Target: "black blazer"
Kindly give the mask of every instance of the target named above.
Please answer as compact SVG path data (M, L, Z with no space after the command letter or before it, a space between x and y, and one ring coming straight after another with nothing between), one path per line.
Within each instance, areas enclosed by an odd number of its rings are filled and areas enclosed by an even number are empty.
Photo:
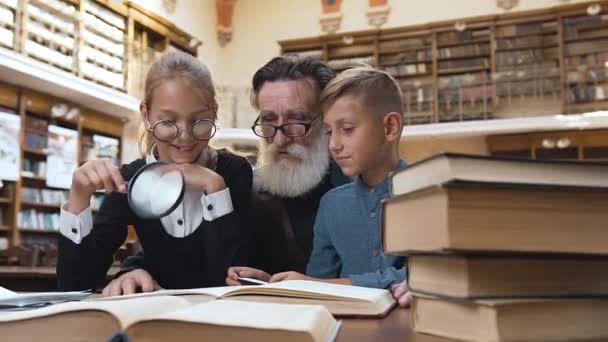
M182 238L173 237L165 231L159 219L148 220L137 217L130 209L126 194L112 193L105 198L98 213L95 217L91 233L78 244L60 235L58 263L57 268L59 290L81 290L95 288L103 285L106 274L113 261L113 255L126 239L128 225L133 225L146 255L143 266L163 288L186 288L224 285L228 266L247 264L250 250L251 234L248 228L251 206L252 169L246 159L219 150L216 172L222 176L229 188L234 209L232 213L210 222L205 221L189 236ZM121 168L122 175L127 181L145 164L145 160L139 159Z

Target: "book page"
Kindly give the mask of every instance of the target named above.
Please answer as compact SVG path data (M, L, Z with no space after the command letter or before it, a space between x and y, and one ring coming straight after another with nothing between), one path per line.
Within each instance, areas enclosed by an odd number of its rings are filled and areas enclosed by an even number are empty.
M12 298L18 295L17 293L9 290L5 288L0 286L0 300L8 298Z
M378 302L384 297L391 294L387 290L344 285L313 281L301 280L289 280L270 284L258 286L242 287L228 293L224 297L240 294L263 294L298 297L317 299L327 299L349 301L355 301Z
M215 325L279 330L298 331L314 331L317 325L325 323L336 324L335 320L323 306L317 305L287 305L267 303L244 302L233 300L220 300L194 305L187 308L149 318L144 320L169 320L182 321Z
M375 303L381 300L387 296L392 297L387 290L336 284L321 282L301 280L290 280L264 285L254 285L230 286L190 289L162 290L152 292L110 297L97 298L93 300L118 300L143 297L170 295L207 295L216 298L223 298L241 295L254 295L256 294L303 298L346 301L363 301Z
M120 321L123 328L127 326L132 322L136 320L151 316L159 315L166 312L183 308L190 305L187 300L178 297L168 296L160 296L152 298L138 298L121 301L101 301L95 302L91 301L71 302L53 305L37 309L9 312L0 312L0 323L44 317L69 312L95 310L107 312L113 315Z
M136 298L159 296L195 295L206 295L211 297L218 298L236 290L243 288L255 287L257 286L224 286L220 287L199 288L187 289L162 289L157 291L116 296L104 297L98 297L91 300L96 301L103 301L120 300Z

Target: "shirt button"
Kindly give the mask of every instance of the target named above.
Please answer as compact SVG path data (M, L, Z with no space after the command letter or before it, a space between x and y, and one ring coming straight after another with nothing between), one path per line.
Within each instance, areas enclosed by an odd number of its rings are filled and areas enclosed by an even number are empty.
M209 211L213 210L213 205L211 204L210 203L207 207L207 208Z
M370 189L370 193L375 193L375 189Z
M182 219L178 219L177 221L178 225L182 225L183 224L183 220Z
M375 212L371 212L370 216L373 220L376 216L376 213Z
M377 249L373 251L373 255L376 257L379 256L380 253L379 250L378 251Z
M71 231L73 234L77 234L78 231L77 228L73 227L71 230Z

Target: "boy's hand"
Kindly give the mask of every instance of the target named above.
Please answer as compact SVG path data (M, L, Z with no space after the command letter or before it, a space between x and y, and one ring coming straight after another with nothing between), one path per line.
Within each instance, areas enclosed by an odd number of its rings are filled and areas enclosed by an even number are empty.
M261 270L256 269L248 267L235 266L229 268L227 274L226 280L226 284L232 286L242 285L238 279L239 277L252 278L268 282L272 278L269 274Z
M270 283L288 280L318 280L318 279L310 277L300 273L294 271L290 271L288 272L284 272L275 274L271 277L269 281Z
M403 282L393 285L391 289L393 296L398 302L400 306L404 308L409 308L412 297L412 293L409 290L409 288L405 280Z

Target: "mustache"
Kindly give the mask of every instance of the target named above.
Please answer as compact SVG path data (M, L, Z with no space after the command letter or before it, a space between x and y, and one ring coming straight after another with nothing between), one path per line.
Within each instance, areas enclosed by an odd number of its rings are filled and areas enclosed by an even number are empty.
M307 155L307 147L299 144L291 144L285 148L279 148L274 144L267 144L265 147L267 153L269 153L274 156L281 152L286 152L291 155L299 158L304 159Z

